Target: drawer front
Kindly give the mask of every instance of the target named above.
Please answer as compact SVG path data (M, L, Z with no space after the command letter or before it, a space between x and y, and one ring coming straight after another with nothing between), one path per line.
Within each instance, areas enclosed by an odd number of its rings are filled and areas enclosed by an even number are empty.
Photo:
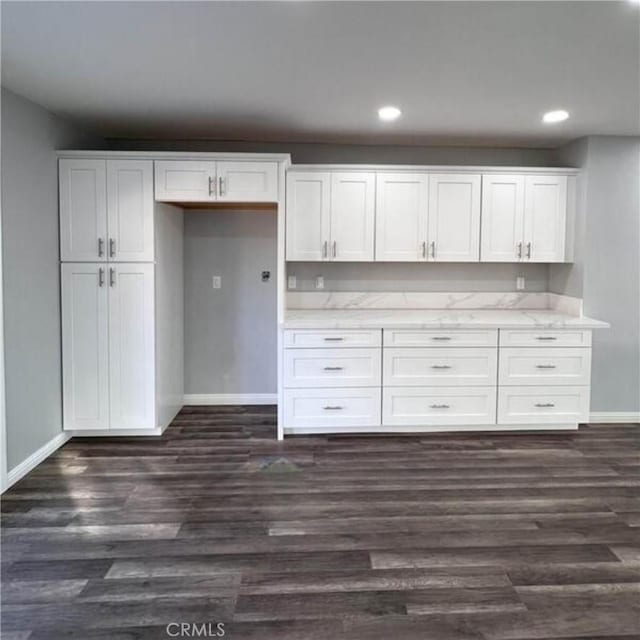
M382 338L380 330L325 330L303 329L298 330L290 329L284 331L284 344L286 348L296 347L301 348L318 348L323 347L332 348L355 347L380 347Z
M395 387L383 388L383 424L388 426L451 425L493 425L496 421L496 386L491 387L471 387L467 388L453 387Z
M527 347L591 347L591 330L542 330L500 330L500 346Z
M379 427L381 420L381 389L377 388L327 389L286 389L284 393L284 413L285 427L332 427L336 428L364 426Z
M496 347L486 348L396 348L384 347L384 386L495 386L497 379L497 351Z
M589 401L589 387L583 386L572 387L564 386L524 386L520 387L500 387L498 394L498 420L500 424L534 424L573 423L584 422L588 420Z
M384 329L384 345L399 347L488 347L497 345L497 330L411 330L407 329L397 330L388 330Z
M591 348L535 348L500 348L499 385L589 385L590 381L591 359Z
M380 386L381 382L381 348L344 348L342 349L287 349L284 353L284 386L288 388L353 387Z

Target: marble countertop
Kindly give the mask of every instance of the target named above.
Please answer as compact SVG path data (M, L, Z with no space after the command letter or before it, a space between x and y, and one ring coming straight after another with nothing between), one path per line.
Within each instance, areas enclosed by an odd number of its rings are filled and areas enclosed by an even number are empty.
M405 328L422 329L435 328L448 329L471 328L510 329L542 328L549 329L597 329L610 327L608 323L582 316L577 316L551 309L288 309L285 313L285 319L281 326L286 329L316 328L321 329L346 329L383 328L392 329Z

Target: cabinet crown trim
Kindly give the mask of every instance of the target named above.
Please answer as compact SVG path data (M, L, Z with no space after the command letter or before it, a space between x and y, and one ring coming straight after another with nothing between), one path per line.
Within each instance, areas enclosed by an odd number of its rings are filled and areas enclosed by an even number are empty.
M291 164L288 169L288 173L317 171L364 172L383 172L402 173L406 172L447 173L502 174L531 174L560 175L576 175L581 171L577 168L571 167L544 167L510 166L440 165L409 165L367 164Z

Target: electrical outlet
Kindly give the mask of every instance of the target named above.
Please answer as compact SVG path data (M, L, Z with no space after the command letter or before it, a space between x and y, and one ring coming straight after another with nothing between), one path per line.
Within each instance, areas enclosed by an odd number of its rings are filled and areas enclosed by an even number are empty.
M297 285L297 279L295 275L292 275L288 276L288 288L291 289L296 289Z
M525 278L522 276L518 276L516 279L516 290L520 291L525 289Z
M324 289L324 280L323 276L317 276L316 279L315 283L316 289Z
M213 289L221 289L221 276L213 276L212 279L212 285Z

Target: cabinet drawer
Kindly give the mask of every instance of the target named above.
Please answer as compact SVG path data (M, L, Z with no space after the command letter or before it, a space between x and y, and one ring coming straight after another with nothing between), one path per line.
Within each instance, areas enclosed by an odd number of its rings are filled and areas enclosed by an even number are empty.
M384 347L384 386L492 386L496 384L497 376L497 351L496 347L486 348L398 348Z
M461 425L496 424L496 386L490 387L393 387L383 388L383 424L391 426L444 425Z
M498 420L500 424L532 424L575 423L587 421L589 405L589 387L585 386L570 387L566 386L524 386L522 387L500 387L498 395Z
M398 330L384 330L384 346L407 347L487 347L497 345L497 330L410 330L406 329Z
M380 387L375 388L325 389L286 389L284 393L284 418L286 427L331 427L380 426L381 392Z
M591 348L532 348L500 348L499 385L586 385L590 384Z
M284 353L284 384L285 388L328 387L354 387L381 386L381 348L344 348L342 349L287 349Z
M591 347L591 330L528 330L500 330L500 346L527 347Z
M326 330L304 329L297 330L291 329L284 331L284 343L285 347L311 348L326 347L331 348L354 347L379 347L381 344L381 330Z

